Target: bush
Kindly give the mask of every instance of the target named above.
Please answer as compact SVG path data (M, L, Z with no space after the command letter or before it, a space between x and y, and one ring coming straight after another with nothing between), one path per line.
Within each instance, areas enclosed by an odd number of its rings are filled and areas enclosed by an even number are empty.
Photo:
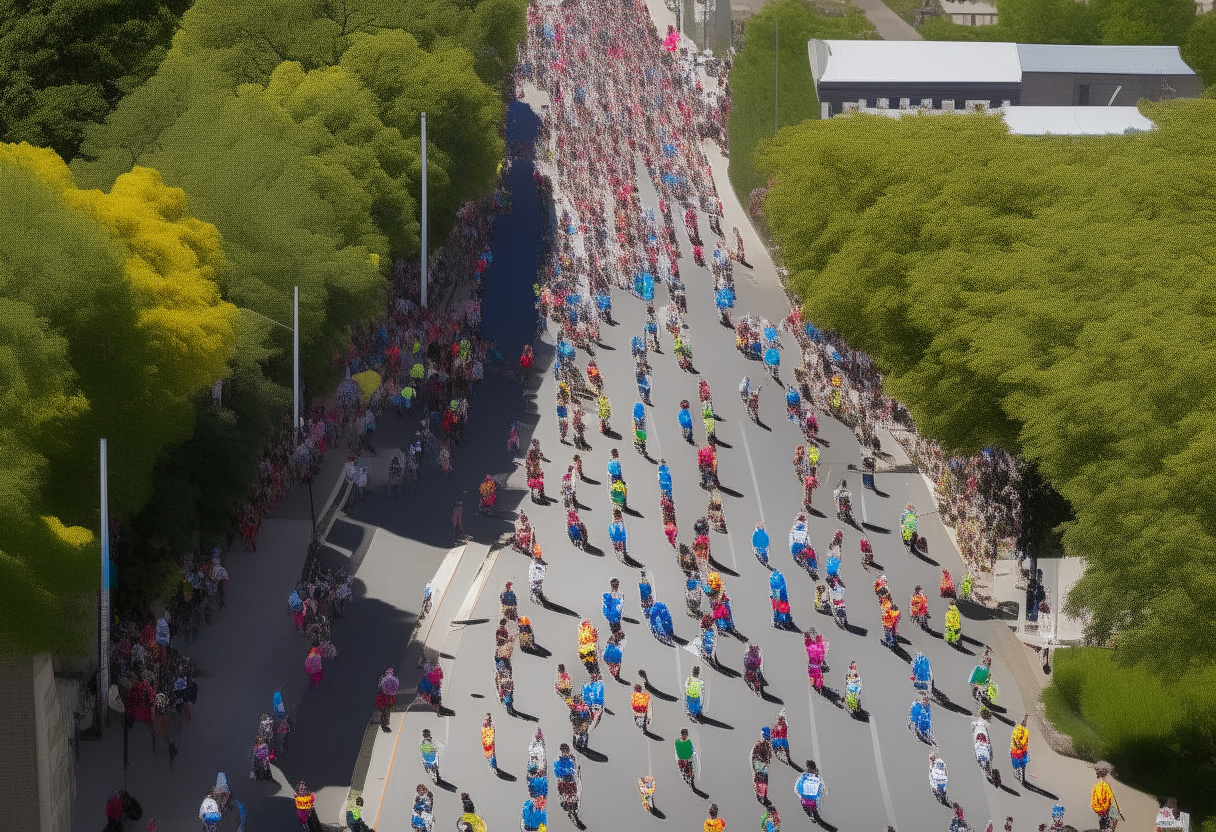
M1079 754L1090 760L1105 759L1114 764L1121 780L1153 795L1178 797L1181 808L1199 819L1216 815L1216 793L1209 786L1216 778L1216 666L1160 681L1149 667L1127 669L1117 664L1111 652L1100 648L1069 648L1055 654L1053 682L1042 694L1047 716L1058 730L1072 737Z

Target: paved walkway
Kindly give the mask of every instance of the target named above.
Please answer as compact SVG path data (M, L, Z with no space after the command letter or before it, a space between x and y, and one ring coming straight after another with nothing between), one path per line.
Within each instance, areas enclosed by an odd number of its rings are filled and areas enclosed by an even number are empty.
M851 0L856 6L864 11L866 15L875 26L880 36L886 40L924 40L919 32L880 0Z

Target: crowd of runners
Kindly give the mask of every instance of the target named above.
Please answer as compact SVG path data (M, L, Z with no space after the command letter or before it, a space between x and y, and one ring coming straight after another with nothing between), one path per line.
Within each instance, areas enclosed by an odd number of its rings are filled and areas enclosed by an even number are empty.
M725 92L726 61L700 62L670 30L664 40L644 3L635 1L605 9L554 1L530 5L528 39L519 57L519 91L529 79L547 93L538 136L536 186L557 208L546 234L550 254L538 282L538 311L557 344L554 368L559 439L576 450L559 487L568 539L577 549L591 546L578 495L589 426L610 439L622 439L627 425L637 452L658 466L664 536L685 579L684 612L698 623L695 650L704 666L715 664L717 639L736 633L729 591L710 550L710 531L727 529L718 484L713 391L702 381L697 406L707 436L697 448L691 405L684 401L677 420L698 461L707 506L685 544L676 525L671 475L665 460L650 460L646 445L652 350L658 349L660 327L670 334L677 363L691 371L693 354L675 223L684 222L694 262L711 269L722 322L735 327L738 348L755 352L780 385L781 331L792 333L800 347L793 383L786 390L787 416L805 432L793 464L808 512L819 481L816 409L852 426L864 448L877 448L876 428L911 421L880 390L880 379L867 359L801 321L796 311L776 325L750 315L732 324L734 263L745 264L741 234L721 229L723 211L700 140L717 136L730 102ZM578 623L575 638L582 672L558 663L553 690L569 710L570 735L549 768L545 737L539 728L529 746L527 794L520 811L521 828L530 832L546 827L550 774L556 781L558 805L579 825L584 754L605 710L604 679L618 677L628 647L621 624L625 597L619 577L601 595L605 634L590 617ZM971 460L950 460L912 434L908 441L939 487L941 507L958 526L968 566L958 585L945 569L939 585L946 642L960 644L962 620L955 600L972 592L982 562L1002 538L1016 536L1018 478L1009 458L993 452ZM594 351L601 323L612 323L612 290L630 291L648 304L647 320L632 341L638 401L622 413L606 396L602 369L592 360L580 366L578 350ZM751 750L753 784L764 832L779 831L782 817L768 792L769 767L775 760L799 770L795 788L801 808L816 823L826 784L816 760L791 760L787 716L781 708ZM535 637L512 581L501 590L493 656L494 693L508 715L516 714L512 653L536 651ZM911 661L909 729L931 746L928 777L931 791L954 809L953 829L969 829L961 807L946 798L947 769L932 736L932 704L939 695L926 657L918 651ZM824 685L830 641L813 627L802 633L810 688L861 714L862 678L855 661L846 671L841 692ZM626 517L630 510L625 464L613 448L604 485L612 514L608 537L621 564L634 568ZM844 535L839 529L824 553L815 607L847 630L841 569ZM768 590L774 628L792 629L786 578L769 558L769 532L759 523L751 536L756 557L769 569ZM976 754L994 760L987 711L998 693L987 652L968 679L982 711L974 726ZM527 513L521 513L514 534L514 547L530 557L527 598L544 605L544 582L549 566ZM644 567L639 573L637 599L655 639L676 642L670 606L656 597ZM901 613L885 576L876 576L873 587L885 644L898 653ZM805 515L798 515L788 536L794 566L819 582L820 560L808 535ZM532 502L549 507L543 463L549 462L536 439L523 455ZM694 724L702 721L709 682L696 664L683 684L683 711ZM698 752L685 728L672 747L677 771L696 790ZM630 708L638 730L648 733L654 706L647 677L630 690ZM1030 743L1025 718L1010 731L1010 766L1016 777L1024 778ZM762 696L766 684L763 651L748 643L743 683ZM498 769L495 715L489 711L480 726L481 748L488 767ZM643 209L635 182L639 160L659 193L659 213ZM842 527L862 528L853 518L848 485L842 479L831 494ZM431 792L419 784L412 825L426 831L434 824ZM908 617L927 630L930 600L918 585L909 589ZM427 730L419 743L423 768L439 783L438 748ZM922 545L911 503L899 521L910 554ZM759 422L758 385L745 377L738 390L752 420ZM1112 810L1101 770L1093 804L1105 828ZM486 825L465 794L459 830L481 830ZM639 799L646 811L654 811L655 775L637 781ZM711 804L705 832L721 832L726 823ZM874 566L864 531L858 545L863 568ZM655 285L665 284L670 303L655 309ZM526 348L518 364L525 375L534 368L532 349ZM493 506L494 483L486 482L482 505ZM519 450L519 436L513 425L507 449ZM872 487L873 459L861 478ZM715 77L718 89L708 91L704 79ZM1052 827L1063 828L1061 810Z

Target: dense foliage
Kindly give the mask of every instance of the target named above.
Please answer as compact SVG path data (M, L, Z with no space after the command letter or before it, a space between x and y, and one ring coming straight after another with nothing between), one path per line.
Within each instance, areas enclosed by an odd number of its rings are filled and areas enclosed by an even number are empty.
M1178 45L1187 63L1199 74L1206 85L1216 84L1216 12L1198 15L1193 0L1093 0L1087 3L1074 0L996 0L999 21L994 25L976 27L955 24L944 17L928 18L919 31L928 40L1002 41L1055 44L1108 44Z
M11 188L0 185L1 269L0 377L7 392L5 428L0 514L23 522L0 520L0 607L20 613L0 627L0 638L27 622L33 633L8 640L15 650L62 649L73 644L68 613L84 587L95 586L96 468L98 436L110 438L112 516L124 526L117 549L122 593L131 602L153 594L169 563L221 541L252 483L261 451L290 404L291 332L267 319L290 325L292 286L300 286L302 371L306 390L329 389L351 328L383 312L384 281L394 261L417 256L420 249L421 111L428 115L428 190L432 252L448 234L458 206L493 186L503 154L501 92L525 27L524 0L424 0L418 3L200 0L184 16L171 46L116 105L89 111L105 122L90 127L70 170L50 151L8 149ZM43 605L26 616L9 592ZM222 406L214 406L210 387L224 379Z
M1216 665L1161 678L1146 668L1119 668L1108 651L1097 648L1071 648L1055 652L1052 683L1042 694L1047 716L1059 731L1073 738L1075 751L1088 760L1106 759L1115 765L1120 780L1151 794L1177 797L1183 810L1191 812L1199 830L1198 820L1206 818L1204 832L1216 831L1216 793L1211 789L1216 767Z
M788 128L757 152L757 168L775 181L766 203L767 215L810 321L838 331L880 363L888 393L907 404L923 432L958 450L996 445L1025 455L1076 512L1062 532L1066 551L1087 558L1087 570L1067 602L1071 613L1086 612L1092 638L1115 637L1121 660L1164 660L1177 667L1216 660L1216 620L1210 600L1216 590L1216 474L1216 401L1210 381L1216 362L1216 298L1212 291L1216 202L1209 171L1216 169L1216 102L1202 99L1140 105L1158 129L1134 135L1103 137L1011 137L997 116L850 116Z
M165 54L180 16L189 5L189 0L8 0L0 4L0 141L51 147L67 160L75 156L86 125L102 121L120 99L150 77Z
M800 123L806 118L819 118L819 108L807 55L807 41L813 38L850 39L878 39L873 25L859 8L848 6L844 17L826 16L804 0L778 0L765 6L747 21L744 48L736 54L730 76L732 110L728 119L729 161L729 179L742 204L747 205L750 191L765 184L754 168L754 150L761 140L774 136L775 119L782 127Z
M190 437L193 426L192 396L222 375L235 343L236 307L221 300L213 276L223 266L219 235L215 228L189 215L182 190L166 187L155 170L139 167L118 178L109 193L78 190L65 164L52 150L0 144L0 392L0 639L8 649L81 649L77 602L82 591L99 583L96 540L98 436L110 439L111 487L111 506L119 517L142 509L151 495L154 468L160 453Z

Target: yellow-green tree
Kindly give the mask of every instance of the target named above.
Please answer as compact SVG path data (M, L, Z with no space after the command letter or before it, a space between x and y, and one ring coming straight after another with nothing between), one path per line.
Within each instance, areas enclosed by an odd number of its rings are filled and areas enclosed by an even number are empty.
M98 438L110 440L111 507L117 517L137 512L150 498L153 468L162 451L188 438L193 426L192 396L224 374L235 342L236 308L220 299L215 277L224 264L216 229L190 216L182 191L164 186L155 170L138 168L118 178L109 193L78 190L66 165L53 151L23 145L0 145L0 422L0 454L0 546L4 591L19 595L6 601L0 637L20 650L79 648L78 618L69 615L84 588L97 585L96 546L91 531L98 523L97 478Z

